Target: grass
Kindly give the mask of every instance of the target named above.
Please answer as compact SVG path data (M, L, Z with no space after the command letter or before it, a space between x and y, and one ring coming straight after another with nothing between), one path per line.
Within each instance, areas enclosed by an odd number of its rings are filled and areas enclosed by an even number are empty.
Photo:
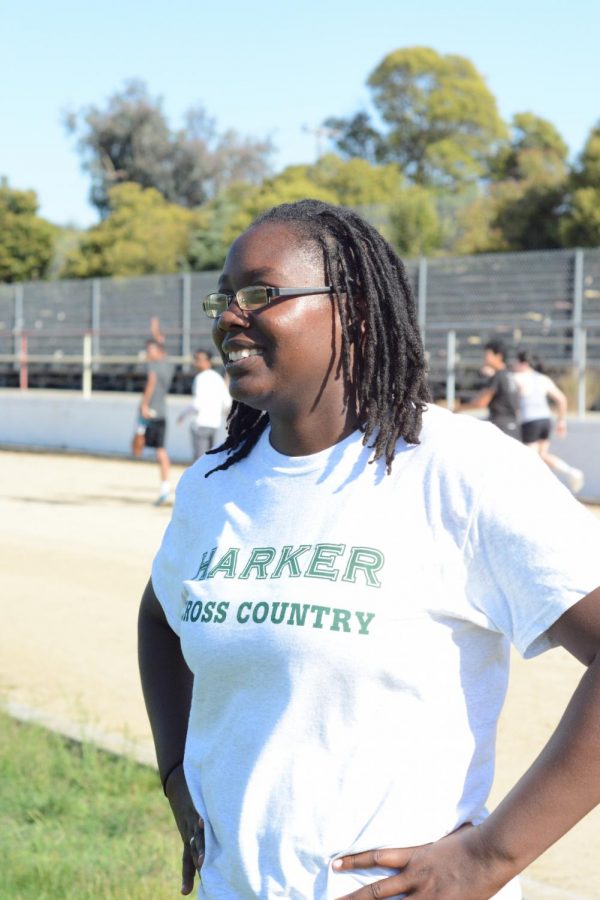
M0 711L0 899L19 900L172 900L179 895L181 842L155 772L132 761L108 754L90 745L75 743L37 726L17 722Z

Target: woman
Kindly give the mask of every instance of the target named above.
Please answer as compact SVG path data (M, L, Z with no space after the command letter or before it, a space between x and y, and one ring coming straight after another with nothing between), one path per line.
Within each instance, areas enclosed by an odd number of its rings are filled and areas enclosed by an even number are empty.
M514 375L519 391L521 430L522 440L530 449L534 450L553 471L565 477L574 493L579 492L583 486L584 478L582 471L570 465L550 451L550 437L552 429L552 413L548 400L552 401L557 407L556 435L563 438L566 434L566 421L567 403L565 395L552 380L543 371L539 360L532 358L527 351L520 351L517 355L517 361Z
M183 840L183 894L192 891L194 868L202 865L200 898L363 898L404 896L458 900L521 897L515 876L600 800L600 596L596 522L531 454L491 426L429 405L424 357L411 293L402 264L377 232L352 212L313 200L271 209L233 243L217 291L204 300L234 400L226 443L186 471L179 484L174 512L155 562L140 610L140 667L163 784ZM484 805L492 781L495 728L506 688L509 639L528 657L560 643L590 667L561 724L539 760L489 818Z

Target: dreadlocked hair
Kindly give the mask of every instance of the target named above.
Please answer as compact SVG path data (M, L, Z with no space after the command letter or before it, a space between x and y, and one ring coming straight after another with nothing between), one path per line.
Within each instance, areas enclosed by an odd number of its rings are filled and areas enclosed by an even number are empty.
M426 379L426 360L417 320L415 301L403 263L380 233L352 210L315 200L305 200L275 207L256 219L253 226L265 223L281 223L295 232L300 239L322 248L327 283L332 285L341 322L342 344L341 364L343 368L346 398L354 397L360 427L364 434L363 442L374 448L373 461L384 457L388 474L391 470L397 441L401 436L407 443L418 444L424 408L430 397ZM268 414L234 401L228 419L228 437L222 445L209 452L229 451L226 460L206 475L228 468L249 454L270 421Z

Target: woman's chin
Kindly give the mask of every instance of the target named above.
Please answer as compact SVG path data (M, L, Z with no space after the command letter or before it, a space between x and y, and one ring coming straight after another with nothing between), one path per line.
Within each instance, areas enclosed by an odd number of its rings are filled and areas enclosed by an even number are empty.
M240 384L241 379L236 379L231 381L228 387L231 397L236 401L258 411L265 411L268 405L268 401L263 391L257 390L252 390L248 384Z

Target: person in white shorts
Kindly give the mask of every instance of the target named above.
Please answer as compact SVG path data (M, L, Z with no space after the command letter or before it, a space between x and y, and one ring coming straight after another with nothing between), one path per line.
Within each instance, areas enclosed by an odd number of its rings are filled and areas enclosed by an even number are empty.
M557 410L557 417L555 421L555 432L558 437L564 437L566 433L566 424L567 402L565 395L550 377L544 373L541 362L526 351L518 351L514 375L519 390L521 437L523 443L536 452L551 469L558 474L564 476L573 492L578 493L584 485L584 476L581 470L571 465L550 451L550 437L552 432L553 416L549 401L553 402Z
M191 893L197 868L201 900L370 900L408 895L416 900L512 900L521 896L517 875L600 801L600 525L535 455L495 426L431 405L415 303L404 266L381 235L353 211L307 199L267 211L232 244L216 289L203 300L234 399L225 444L188 467L178 485L173 515L155 559L138 615L140 672L163 785L183 842L183 894ZM527 658L561 644L588 667L564 717L541 754L500 805L488 814L486 803L493 777L496 728L506 689L511 642Z

